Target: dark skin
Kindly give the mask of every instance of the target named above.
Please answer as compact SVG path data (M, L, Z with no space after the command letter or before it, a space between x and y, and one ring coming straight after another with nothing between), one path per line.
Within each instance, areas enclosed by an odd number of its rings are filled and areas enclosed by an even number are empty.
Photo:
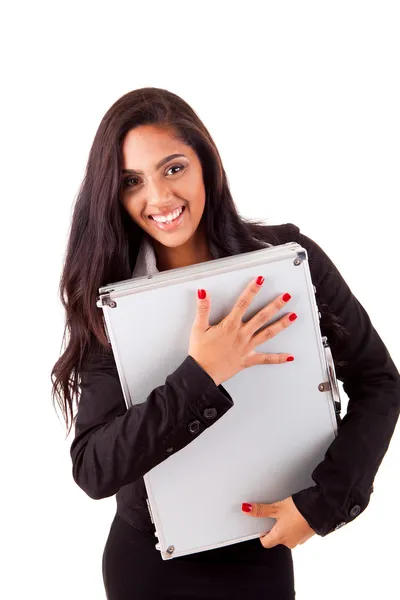
M151 237L155 251L158 269L162 271L204 262L212 259L201 220L204 210L206 196L201 163L193 149L174 137L171 131L154 125L141 125L129 131L125 137L122 148L123 162L123 169L136 171L124 173L124 184L121 201L133 220ZM150 215L164 213L183 205L185 208L182 223L173 231L164 231L156 226ZM174 154L184 155L169 160L157 169L157 164L165 158Z
M184 245L174 249L173 251L156 240L152 239L155 250L158 270L161 271L190 265L208 261L212 259L206 240L202 223L200 223L195 233L193 234L190 245Z

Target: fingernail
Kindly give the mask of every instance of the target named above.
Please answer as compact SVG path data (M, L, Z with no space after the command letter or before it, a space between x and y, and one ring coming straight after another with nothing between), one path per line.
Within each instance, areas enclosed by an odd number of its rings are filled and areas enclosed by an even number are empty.
M294 313L293 313L289 316L289 320L291 321L295 321L293 320L297 319L297 315Z
M247 512L251 512L252 508L252 505L248 503L243 503L242 506L242 511Z
M285 360L289 362L294 360L294 357L292 356L288 356L290 357L286 357L288 358Z
M288 302L291 298L291 295L289 293L285 293L282 299L284 302Z
M206 291L203 289L198 289L198 298L201 299L205 299L206 295Z
M259 276L256 281L257 284L261 286L262 285L264 281L264 277L263 276Z

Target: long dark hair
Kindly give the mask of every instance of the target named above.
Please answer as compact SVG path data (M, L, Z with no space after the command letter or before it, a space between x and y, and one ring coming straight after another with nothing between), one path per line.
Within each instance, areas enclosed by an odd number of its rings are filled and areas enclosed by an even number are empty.
M56 398L65 420L68 435L74 422L73 401L78 402L78 375L85 361L92 352L111 352L103 325L102 312L95 304L99 288L106 284L131 278L144 231L132 220L120 201L122 186L122 142L128 131L139 125L153 124L165 128L196 152L201 162L206 193L206 201L203 216L207 240L212 257L218 258L261 249L269 242L275 245L281 243L263 221L246 218L240 215L231 195L220 156L212 137L193 109L180 97L164 89L148 87L129 92L116 101L105 114L96 133L89 155L84 177L75 203L64 265L59 288L60 298L67 314L62 342L66 348L51 370L53 405ZM329 336L333 356L337 344L343 340L346 332L338 320L320 305L322 315L321 326ZM65 344L67 331L70 336Z

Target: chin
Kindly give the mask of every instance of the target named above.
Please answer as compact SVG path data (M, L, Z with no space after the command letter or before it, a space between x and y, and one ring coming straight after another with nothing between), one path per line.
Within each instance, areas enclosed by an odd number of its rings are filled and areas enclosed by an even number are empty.
M175 239L172 239L172 236L166 235L158 237L150 234L153 240L154 240L166 247L173 248L182 246L192 237L193 233L192 232L189 236L185 235L179 235L181 236L176 235Z

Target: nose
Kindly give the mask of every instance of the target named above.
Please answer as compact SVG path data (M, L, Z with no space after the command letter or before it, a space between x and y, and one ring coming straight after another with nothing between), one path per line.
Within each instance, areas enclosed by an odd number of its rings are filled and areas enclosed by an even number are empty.
M153 177L149 177L147 187L147 203L153 206L158 206L161 210L163 206L170 204L172 197L173 197L170 188L169 182L165 181L165 180Z

